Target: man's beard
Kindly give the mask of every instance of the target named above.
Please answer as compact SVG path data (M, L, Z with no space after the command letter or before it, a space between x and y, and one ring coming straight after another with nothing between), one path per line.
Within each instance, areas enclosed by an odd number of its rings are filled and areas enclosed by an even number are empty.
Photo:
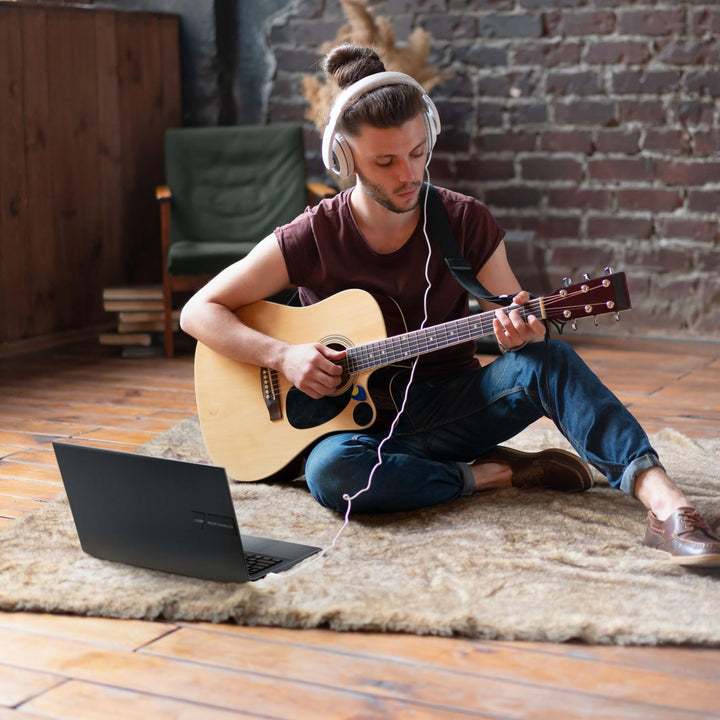
M384 208L390 211L398 214L402 214L413 211L417 207L419 203L420 196L418 195L412 205L400 207L396 205L381 187L372 183L364 176L358 172L358 176L361 182L361 186L368 196ZM412 189L418 188L422 185L422 181L415 181L417 182L408 183L400 188L398 192L408 191Z

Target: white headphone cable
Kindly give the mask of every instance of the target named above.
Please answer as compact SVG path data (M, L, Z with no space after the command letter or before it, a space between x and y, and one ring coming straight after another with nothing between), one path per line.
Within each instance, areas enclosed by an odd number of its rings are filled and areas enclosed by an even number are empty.
M366 486L355 492L352 496L345 493L342 498L347 501L347 506L342 524L330 544L311 560L298 566L294 569L281 573L285 577L296 574L309 568L335 548L341 536L349 524L352 506L352 502L358 497L371 489L375 474L383 464L382 451L384 445L391 438L395 428L405 408L411 387L413 383L416 367L420 356L416 356L413 360L409 379L404 392L403 399L387 434L379 444L377 450L377 461L369 473ZM429 276L429 266L432 255L432 247L427 229L428 215L427 211L429 191L425 191L423 208L423 232L427 249L427 255L424 270L426 285L423 297L423 306L424 316L419 329L423 329L428 321L428 298L432 283ZM429 164L431 155L429 152L425 167L428 186L430 181Z

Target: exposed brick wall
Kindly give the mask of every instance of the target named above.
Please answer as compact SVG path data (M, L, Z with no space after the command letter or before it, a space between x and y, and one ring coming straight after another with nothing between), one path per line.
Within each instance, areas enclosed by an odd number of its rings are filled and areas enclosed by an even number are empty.
M720 337L720 231L717 218L720 195L720 5L717 1L631 0L379 0L371 3L375 13L392 18L400 42L418 25L433 35L433 60L449 79L432 93L444 123L431 166L432 181L475 195L486 203L506 228L533 230L553 289L564 275L597 274L606 264L627 271L634 309L616 332L655 335ZM269 28L270 45L278 65L269 104L271 121L302 119L304 108L298 78L315 68L318 45L333 38L343 19L337 0L299 0ZM308 154L313 174L322 175L317 134L308 126Z

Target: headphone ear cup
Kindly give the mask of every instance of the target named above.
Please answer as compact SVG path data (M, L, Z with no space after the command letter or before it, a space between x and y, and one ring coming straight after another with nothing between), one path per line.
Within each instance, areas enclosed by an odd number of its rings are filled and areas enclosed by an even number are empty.
M354 160L350 146L346 139L341 134L335 134L332 146L332 153L337 174L340 179L347 179L354 173Z
M434 123L431 114L427 111L424 116L425 120L426 133L427 141L427 152L429 156L431 154L437 140L437 136Z
M425 111L424 115L426 128L426 134L428 141L428 154L430 154L435 146L440 129L440 122L437 110L431 99L425 94Z

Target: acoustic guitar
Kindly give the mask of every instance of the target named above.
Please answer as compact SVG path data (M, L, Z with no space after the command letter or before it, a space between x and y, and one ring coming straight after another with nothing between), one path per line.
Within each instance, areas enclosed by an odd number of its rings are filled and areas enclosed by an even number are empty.
M242 322L263 333L293 344L321 343L346 352L341 383L333 394L316 400L301 392L276 370L232 361L198 342L195 357L195 392L203 439L213 463L226 467L229 476L239 481L256 481L277 474L310 445L325 435L338 431L359 431L370 427L376 419L376 408L368 386L369 377L374 370L447 347L493 334L493 310L387 338L383 317L375 298L364 290L350 289L310 306L296 308L262 300L241 308L236 312ZM506 313L517 308L524 319L531 314L561 325L581 318L622 311L631 308L625 274L610 272L604 276L564 287L547 296L532 299L523 306L512 305L503 309Z

